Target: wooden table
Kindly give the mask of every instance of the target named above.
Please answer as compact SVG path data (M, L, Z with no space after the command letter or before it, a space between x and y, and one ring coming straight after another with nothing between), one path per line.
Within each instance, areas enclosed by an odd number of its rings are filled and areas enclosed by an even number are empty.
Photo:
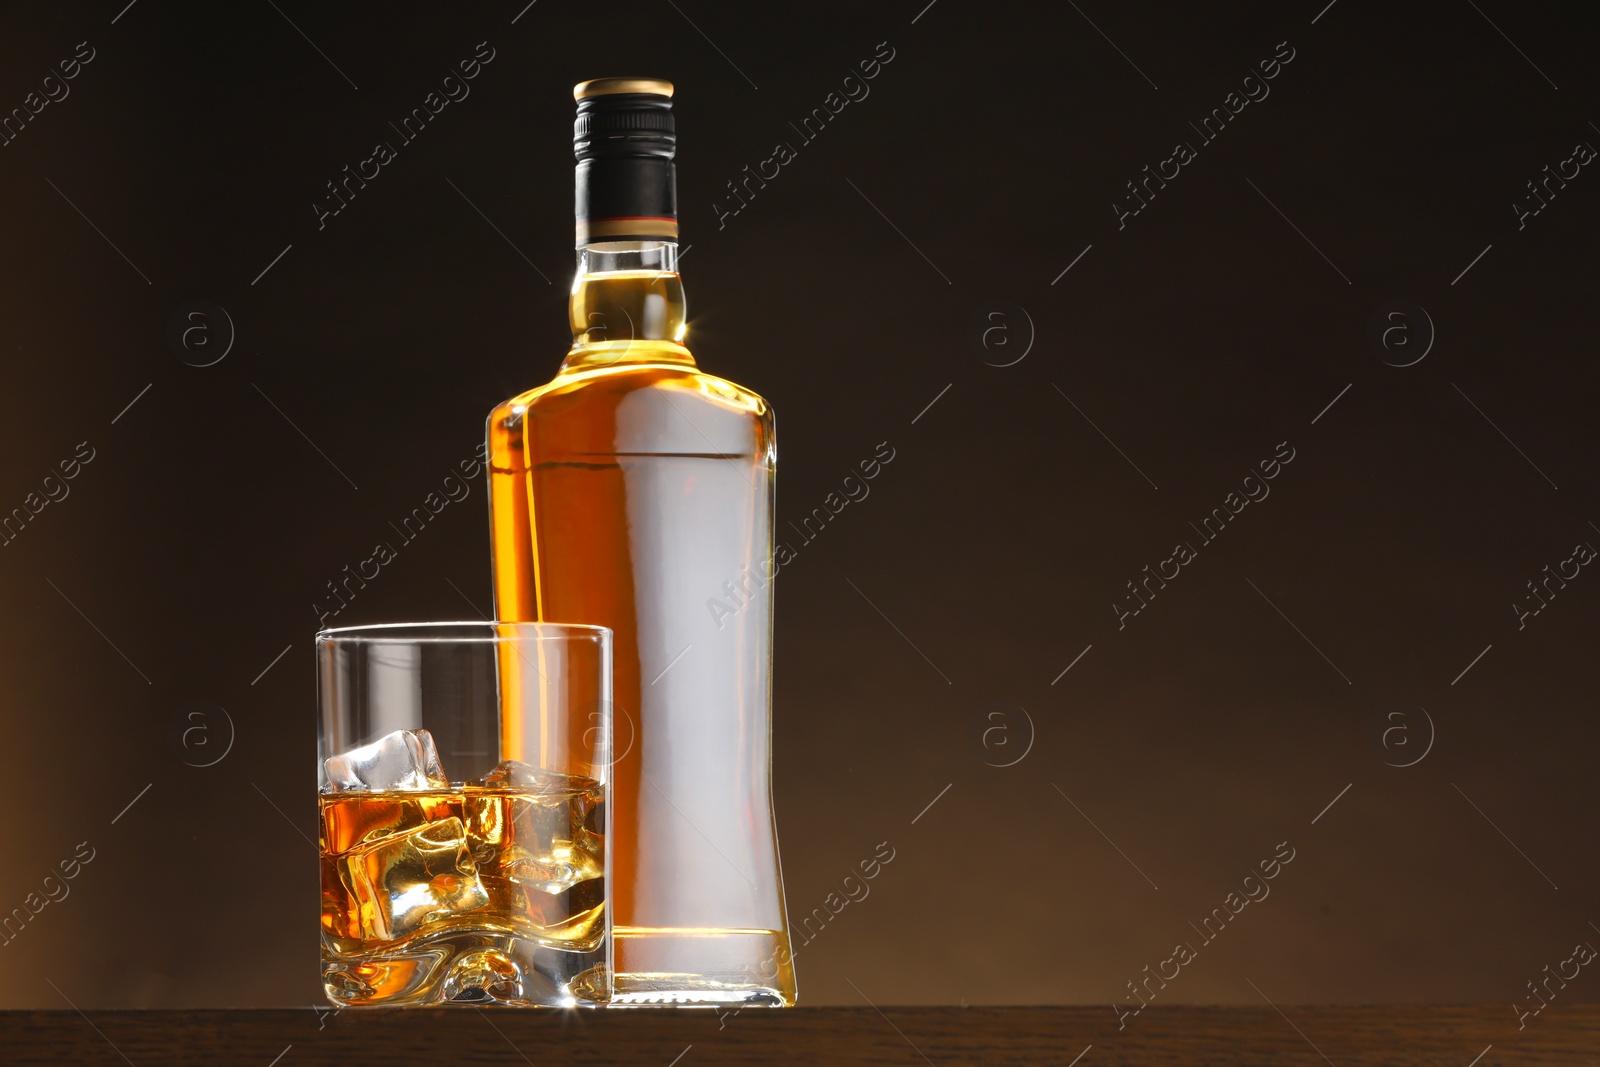
M1205 1007L1151 1006L1120 1031L1109 1007L829 1007L747 1011L723 1021L711 1011L659 1010L564 1012L460 1009L415 1011L301 1009L158 1011L0 1011L0 1064L63 1064L149 1067L224 1063L260 1067L379 1065L646 1065L650 1067L783 1064L911 1067L1003 1064L1096 1067L1115 1065L1232 1065L1348 1067L1365 1064L1498 1067L1514 1064L1592 1064L1600 1060L1600 1005L1555 1003L1521 1030L1509 1005Z

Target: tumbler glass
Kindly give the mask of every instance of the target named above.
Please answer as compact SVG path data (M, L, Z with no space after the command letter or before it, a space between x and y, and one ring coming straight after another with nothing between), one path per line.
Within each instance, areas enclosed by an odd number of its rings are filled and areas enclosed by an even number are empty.
M338 1006L463 1005L566 1006L604 1004L612 987L608 789L611 775L611 632L602 627L548 623L441 622L332 629L317 634L322 974L327 997Z

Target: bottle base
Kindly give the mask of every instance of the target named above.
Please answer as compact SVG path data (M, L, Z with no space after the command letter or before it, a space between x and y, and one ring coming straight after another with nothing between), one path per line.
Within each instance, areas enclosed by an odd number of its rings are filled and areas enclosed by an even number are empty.
M796 987L787 932L771 930L639 927L618 927L615 931L615 985L608 1005L618 1007L665 1005L716 1007L786 1007L795 1005Z
M607 1006L616 1008L658 1006L704 1007L787 1007L793 1005L793 1000L785 1000L780 990L768 988L737 988L706 981L699 976L683 974L620 975L616 991Z

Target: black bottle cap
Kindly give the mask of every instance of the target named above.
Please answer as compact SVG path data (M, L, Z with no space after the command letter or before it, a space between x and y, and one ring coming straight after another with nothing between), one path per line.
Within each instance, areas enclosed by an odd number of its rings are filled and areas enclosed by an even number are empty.
M582 82L573 88L578 110L573 133L576 164L576 240L578 245L602 241L678 240L674 157L677 146L672 106L673 85L665 80L642 78L607 78Z

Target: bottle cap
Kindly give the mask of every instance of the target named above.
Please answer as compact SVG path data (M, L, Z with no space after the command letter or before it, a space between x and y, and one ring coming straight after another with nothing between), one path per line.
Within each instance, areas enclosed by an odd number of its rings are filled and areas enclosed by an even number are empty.
M678 235L674 160L677 143L672 107L673 85L666 80L646 78L600 78L579 83L572 91L578 106L573 135L576 163L576 241L578 245L602 241L676 240Z
M581 100L589 97L625 93L645 93L669 97L673 96L674 88L671 82L661 79L628 77L594 79L579 83L573 89L574 100Z

